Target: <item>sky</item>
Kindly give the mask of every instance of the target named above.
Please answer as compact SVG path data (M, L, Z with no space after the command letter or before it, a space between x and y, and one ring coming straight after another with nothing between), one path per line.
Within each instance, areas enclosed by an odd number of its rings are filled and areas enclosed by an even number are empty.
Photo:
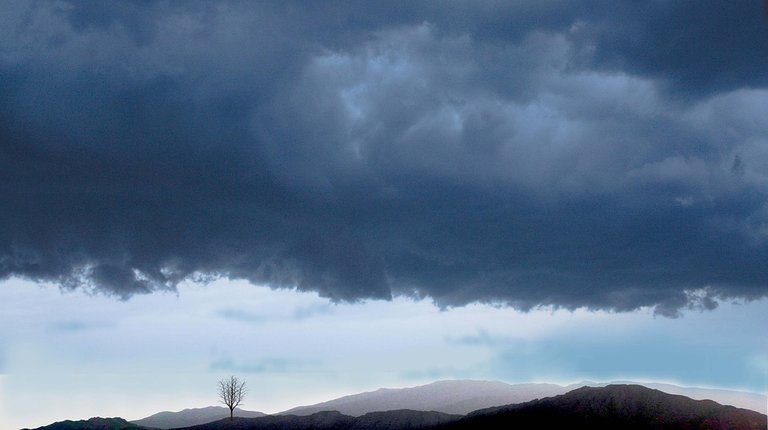
M442 310L429 301L405 298L334 304L316 294L271 289L244 281L219 280L211 284L183 283L176 293L158 293L121 301L77 291L62 294L57 287L13 279L2 284L0 323L4 371L0 409L6 428L34 427L65 419L84 419L93 416L118 416L135 420L162 411L217 405L216 381L233 374L246 381L249 389L242 408L273 413L375 388L415 386L443 379L469 379L570 384L588 379L594 381L628 380L765 392L768 385L765 328L768 299L744 304L722 303L716 311L689 311L677 319L654 316L651 308L617 314L604 311L538 309L526 313L510 308L476 304Z
M766 391L768 309L768 68L768 11L762 1L652 0L380 2L5 0L0 5L0 375L1 417L17 426L41 425L64 415L116 414L137 418L139 413L215 403L206 393L220 374L253 375L253 408L269 411L358 389L409 385L444 378L565 381L629 377ZM28 411L23 400L42 395L67 401L45 403L48 412Z

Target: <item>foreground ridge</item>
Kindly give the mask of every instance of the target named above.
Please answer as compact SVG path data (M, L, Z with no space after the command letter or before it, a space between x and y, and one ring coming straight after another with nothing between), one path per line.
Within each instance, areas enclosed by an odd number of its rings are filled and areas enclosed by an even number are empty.
M609 385L605 387L583 387L561 395L525 403L476 411L443 428L454 430L474 428L499 428L511 425L526 427L533 426L548 428L590 429L715 429L764 430L768 424L766 415L754 411L722 405L710 400L694 400L684 396L670 394L638 385Z

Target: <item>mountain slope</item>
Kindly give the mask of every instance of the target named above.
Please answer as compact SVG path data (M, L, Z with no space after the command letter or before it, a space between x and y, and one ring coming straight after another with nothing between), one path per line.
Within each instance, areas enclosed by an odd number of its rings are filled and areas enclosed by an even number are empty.
M350 416L360 416L369 412L404 409L428 411L437 411L450 414L465 414L482 408L526 402L531 400L563 394L583 386L602 387L613 384L640 385L660 390L670 394L678 394L698 400L713 400L724 405L730 405L759 412L764 414L768 413L768 398L763 394L727 390L677 386L669 384L628 382L623 381L607 383L585 382L564 386L552 384L509 384L497 381L445 380L421 386L399 389L384 389L346 396L317 404L297 407L279 414L307 415L321 411L335 410Z
M683 387L671 384L655 383L641 383L640 385L655 389L671 394L682 395L697 400L704 400L708 399L724 405L731 405L740 408L749 409L764 414L768 414L768 397L762 394L729 390L691 387Z
M308 415L321 411L334 410L350 416L360 416L370 412L406 409L424 411L435 411L450 414L458 414L462 415L481 408L524 402L536 399L565 393L567 388L552 384L520 384L512 385L497 381L447 380L416 387L397 389L384 389L347 396L313 405L294 408L281 413L281 415Z
M566 387L568 391L585 386L594 387L604 387L610 385L640 385L645 387L659 390L669 394L681 395L696 400L712 400L723 405L730 405L738 408L749 409L764 414L768 414L768 396L762 394L751 392L721 389L680 386L666 383L625 381L599 382L583 381L578 383L570 385Z
M455 430L480 428L488 429L516 427L529 428L610 429L719 429L766 430L766 416L753 411L722 405L710 400L695 400L682 396L669 394L637 385L610 385L605 387L583 387L562 395L521 404L492 408L476 411L456 422L439 427L444 430Z
M36 428L35 430L139 430L144 428L129 422L121 418L104 418L97 417L86 420L73 421L69 420L58 422L45 426Z
M372 412L355 418L350 430L377 430L400 429L404 430L425 428L439 425L455 421L461 418L461 415L452 415L433 411L393 410L395 411L377 412Z
M682 424L674 419L687 417L683 423L691 428L765 428L765 415L708 401L696 401L683 396L667 394L662 390L717 400L723 399L737 405L748 404L758 408L766 404L765 396L753 393L683 387L666 384L646 384L660 387L661 391L633 384L602 384L587 382L566 387L550 384L525 384L511 385L500 382L474 381L440 381L423 386L401 389L384 389L344 397L315 405L295 408L292 415L263 416L260 412L238 411L241 416L261 416L261 418L238 418L234 420L215 421L228 415L228 410L222 407L188 409L178 412L163 412L131 422L118 418L96 418L80 421L64 421L39 428L39 430L138 430L143 426L157 428L180 428L198 424L198 428L267 429L309 428L320 429L411 429L438 426L455 421L458 428L471 420L489 420L482 425L508 425L513 421L541 427L534 418L543 414L542 422L548 425L560 425L568 422L580 428L584 419L603 425L607 422L624 420L621 425L635 428L638 421L651 428L678 428L663 425ZM318 413L313 410L336 408L343 412L334 411ZM463 418L459 417L467 410L475 411ZM456 411L454 416L439 411ZM762 422L762 426L754 427L756 420ZM592 388L575 388L585 384ZM558 417L562 418L562 422L551 421Z
M326 411L306 416L284 415L270 415L258 418L236 418L233 420L225 419L210 423L186 428L183 430L257 430L336 430L349 429L352 425L354 421L354 417L343 415L335 411Z
M228 408L217 406L209 406L211 407L185 409L178 412L163 411L141 419L131 421L131 423L142 426L163 429L170 429L193 426L207 423L229 417L230 413ZM266 414L259 412L235 409L234 414L236 417L253 418L264 416Z
M226 419L202 425L190 427L182 430L316 430L408 430L425 429L455 421L462 417L458 415L450 415L437 412L431 412L408 410L396 410L383 412L372 412L359 417L344 415L336 411L326 411L304 416L290 415L276 415L250 419L238 418L232 420Z

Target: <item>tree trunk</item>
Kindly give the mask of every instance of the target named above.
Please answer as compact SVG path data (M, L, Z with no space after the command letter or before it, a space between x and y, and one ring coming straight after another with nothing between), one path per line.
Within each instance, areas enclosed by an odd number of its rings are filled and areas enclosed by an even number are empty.
M233 420L233 408L230 408L230 420Z

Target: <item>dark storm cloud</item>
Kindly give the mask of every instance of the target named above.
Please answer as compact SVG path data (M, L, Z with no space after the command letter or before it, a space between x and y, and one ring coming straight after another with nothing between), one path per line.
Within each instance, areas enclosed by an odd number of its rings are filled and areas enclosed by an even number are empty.
M768 137L768 70L759 65L768 52L765 21L760 2L450 2L312 3L135 1L4 1L0 13L0 275L55 282L66 288L85 288L122 297L175 287L180 280L227 276L276 287L315 291L336 301L425 295L447 306L479 301L507 304L525 309L540 305L626 310L649 305L668 316L685 307L712 308L718 299L766 296Z
M575 33L582 47L586 46L591 64L603 69L627 72L657 78L684 97L694 97L742 87L765 87L768 83L768 77L761 56L768 52L768 24L760 1L745 1L733 4L727 2L685 0L670 2L662 1L640 2L612 2L595 11L594 16L584 17L583 25Z

